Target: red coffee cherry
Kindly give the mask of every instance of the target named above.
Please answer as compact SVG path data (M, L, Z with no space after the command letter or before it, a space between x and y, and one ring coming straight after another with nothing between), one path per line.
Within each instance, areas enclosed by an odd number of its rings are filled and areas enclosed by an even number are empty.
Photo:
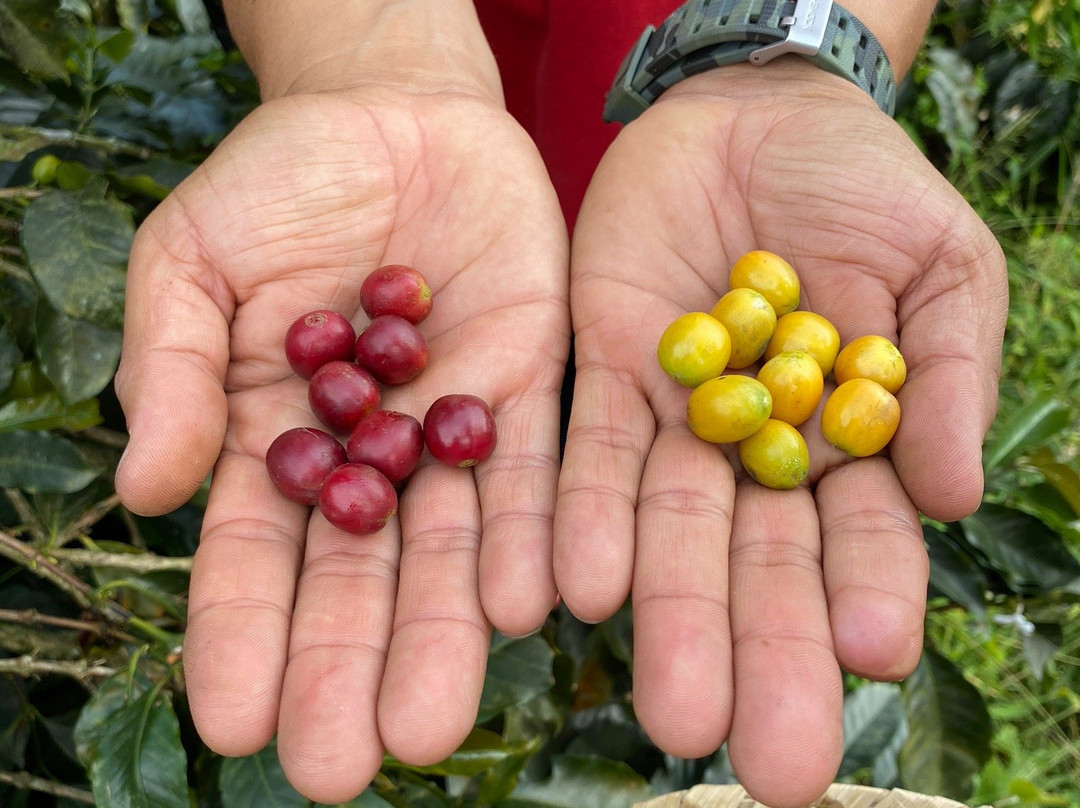
M399 316L415 325L428 316L432 307L432 293L427 283L420 271L405 265L395 264L380 267L367 276L361 286L361 306L371 319L386 314Z
M448 465L463 467L475 465L490 456L497 442L495 419L488 405L480 397L464 394L450 394L437 399L429 408L424 418L423 431L426 445L435 458Z
M423 452L424 444L421 423L408 414L386 410L375 410L363 416L356 424L349 437L346 450L349 462L369 465L381 472L395 485L402 483L415 469Z
M356 333L350 322L340 314L329 310L312 311L297 319L288 329L285 339L285 354L290 367L301 378L310 379L321 366L333 360L352 360Z
M383 474L370 466L353 463L347 463L335 469L327 478L319 497L319 507L326 519L334 526L353 534L362 535L374 533L382 529L397 510L397 496L393 486Z
M395 315L383 315L375 318L358 336L355 343L356 361L380 382L389 385L399 385L407 383L419 375L426 366L428 358L428 346L421 332L410 322Z
M324 424L339 433L348 433L363 416L379 407L381 395L377 382L369 373L353 362L335 361L323 365L311 378L308 390L309 403L313 412Z
M279 491L288 499L306 505L316 505L324 482L333 470L346 463L347 459L345 448L330 434L314 428L293 428L279 435L271 444L266 453L266 466L271 479Z

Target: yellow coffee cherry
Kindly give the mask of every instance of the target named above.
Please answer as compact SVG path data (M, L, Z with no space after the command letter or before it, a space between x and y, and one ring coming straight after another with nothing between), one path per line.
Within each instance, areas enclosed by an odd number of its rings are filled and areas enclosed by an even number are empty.
M770 418L757 432L739 442L738 451L743 466L754 480L770 488L784 490L795 488L806 479L809 468L808 450L802 435L790 424Z
M868 335L854 339L839 352L833 370L836 381L842 383L855 378L863 378L875 381L893 395L898 391L906 379L906 363L898 348L889 340L884 337L876 335Z
M737 260L731 269L729 285L731 289L740 288L750 288L760 293L769 301L778 317L793 311L798 307L800 300L800 287L797 275L789 263L774 253L762 250L755 250L747 253Z
M666 373L683 386L695 387L710 379L718 377L726 368L731 352L731 340L724 325L708 314L701 312L690 312L675 319L663 333L658 343L657 354L659 363Z
M762 294L752 289L743 287L733 289L721 297L710 313L725 326L731 339L732 346L728 366L734 369L746 368L761 357L771 338L777 321L775 312L768 300Z
M823 316L809 311L795 311L784 315L779 318L772 338L764 354L765 359L769 360L781 353L788 351L802 351L811 355L818 363L824 376L828 375L832 369L839 351L839 335L835 327Z
M727 375L706 381L691 393L687 405L687 421L691 431L701 439L715 443L734 443L752 435L768 420L771 409L771 398L767 388L754 378L738 375Z
M856 378L842 383L827 398L823 408L821 421L823 436L837 448L855 457L863 457L873 455L885 447L895 434L900 420L900 407L896 398L878 383L868 379Z
M803 351L785 351L768 360L758 372L757 378L770 392L772 399L772 418L797 427L807 420L817 408L823 393L823 376L821 368L813 357Z

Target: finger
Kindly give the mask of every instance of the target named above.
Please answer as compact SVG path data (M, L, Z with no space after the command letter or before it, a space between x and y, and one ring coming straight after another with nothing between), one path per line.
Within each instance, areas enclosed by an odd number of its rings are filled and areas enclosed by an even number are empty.
M838 660L844 669L871 679L898 680L911 673L920 658L929 566L918 515L887 458L875 457L855 461L830 472L817 483L816 494L822 527L823 563L833 640Z
M229 355L228 318L231 314L231 300L210 295L207 274L180 208L166 202L144 223L134 242L129 263L122 358L116 377L116 392L126 416L130 440L116 473L115 486L126 507L139 514L153 515L167 512L183 504L207 478L220 450L226 429L227 403L222 386Z
M918 508L931 517L949 522L972 513L981 501L983 487L981 460L982 444L996 409L1002 338L1007 310L1007 284L1004 260L997 242L981 223L970 223L971 212L964 210L927 272L900 298L899 318L901 326L900 348L909 366L908 380L898 395L903 417L890 451L903 484Z
M415 472L402 496L400 512L403 537L399 582L392 638L378 702L378 726L388 751L409 765L429 765L448 757L468 734L476 718L484 677L491 630L479 601L477 568L480 543L480 513L472 471L429 463Z
M625 374L579 358L563 463L558 485L554 526L554 572L559 594L575 617L588 622L598 622L612 615L629 596L634 560L635 511L639 481L655 427L651 409L638 387Z
M660 428L645 466L638 508L637 547L633 586L634 644L634 703L636 715L651 739L665 752L687 758L702 757L717 750L729 732L732 708L732 665L728 602L727 557L735 485L731 467L718 447L695 438L685 426L685 418L673 418Z
M488 620L504 634L520 636L539 629L554 605L556 592L552 566L552 524L558 474L559 402L552 390L530 390L497 408L498 444L493 455L474 469L483 514L483 536L479 559L479 578L481 601Z
M319 803L336 804L352 799L370 783L381 766L384 751L377 724L377 703L392 626L398 571L399 535L396 520L374 536L353 536L330 525L318 512L312 518L293 616L288 665L285 673L279 721L279 757L290 782L305 796Z
M310 509L283 499L273 486L261 461L245 454L224 454L217 466L190 581L188 619L184 650L184 667L189 701L195 725L206 745L220 754L234 756L253 754L267 744L275 732L285 664L295 584L302 552L302 539Z
M836 775L842 753L842 679L833 651L822 573L818 524L813 499L808 490L774 491L745 480L737 488L730 552L731 623L734 647L735 704L728 750L738 779L755 799L777 808L792 808L809 804L825 791Z

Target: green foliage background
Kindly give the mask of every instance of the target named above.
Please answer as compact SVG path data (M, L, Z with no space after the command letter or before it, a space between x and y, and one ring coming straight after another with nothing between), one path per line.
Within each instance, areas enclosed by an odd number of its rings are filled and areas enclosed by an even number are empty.
M256 102L256 89L242 61L215 33L217 10L197 0L0 0L0 489L0 805L13 808L152 805L156 808L309 807L284 779L273 746L250 758L223 760L201 745L190 722L179 663L188 572L201 518L202 495L169 516L147 520L124 511L110 482L127 437L110 385L119 356L126 257L136 226ZM902 685L846 680L844 781L916 790L994 806L1080 806L1080 410L1080 158L1080 6L1067 0L985 3L951 0L940 6L926 47L901 92L898 119L931 160L955 183L997 234L1009 261L1012 300L1003 363L1000 415L985 446L988 487L982 509L960 523L924 525L932 566L926 649L918 670ZM703 760L678 760L656 750L634 720L630 695L631 619L626 609L601 626L587 626L556 610L541 633L524 639L494 638L477 726L461 749L440 765L418 770L388 758L377 781L350 808L489 806L505 808L616 808L698 783L734 782L724 749Z

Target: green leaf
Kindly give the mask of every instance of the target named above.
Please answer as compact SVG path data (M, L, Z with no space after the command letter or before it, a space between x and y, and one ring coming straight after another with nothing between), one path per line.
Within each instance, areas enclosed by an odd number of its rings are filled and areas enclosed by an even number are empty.
M179 723L170 701L156 688L129 702L110 716L107 730L100 739L96 754L90 760L89 775L97 806L101 808L190 808L187 785L187 763L186 754L181 744Z
M1050 391L1044 391L1013 413L1006 421L995 428L996 437L984 447L983 458L984 471L988 473L1001 466L1011 462L1028 448L1040 446L1063 430L1068 424L1070 416L1069 408Z
M495 633L488 658L486 675L476 723L482 723L498 715L510 706L522 703L533 697L550 689L554 683L552 668L554 653L547 641L537 633L517 640Z
M1045 594L1077 584L1080 579L1080 563L1069 552L1060 535L1039 519L1014 509L985 502L975 513L961 521L967 540L985 555L990 563L1014 591L1025 594Z
M70 493L80 490L91 482L101 473L101 469L90 466L74 445L62 437L45 432L29 431L0 432L0 487L18 488L31 493L47 491Z
M84 706L75 725L74 732L75 749L79 759L85 765L89 765L90 761L97 756L102 740L110 731L110 722L113 715L120 710L131 700L149 691L151 685L144 676L129 677L127 670L113 675L101 682L97 690Z
M486 771L513 757L521 757L522 749L507 745L498 734L482 728L474 728L454 753L444 760L435 764L421 767L409 766L388 755L384 759L383 766L393 769L404 769L434 775L471 777Z
M865 768L872 768L881 754L898 745L898 737L906 738L907 730L905 720L903 699L898 685L885 683L866 683L845 696L843 721L844 727L844 753L838 776L847 776Z
M915 671L904 683L903 693L909 735L900 752L899 763L903 787L914 791L943 796L962 801L972 793L972 778L990 758L992 731L991 720L982 696L947 659L927 649Z
M1075 466L1076 458L1072 459L1071 464L1059 461L1049 447L1044 446L1026 457L1025 462L1039 471L1047 482L1065 501L1071 510L1074 517L1080 517L1080 473Z
M499 808L629 808L654 796L646 780L625 763L600 757L563 755L554 760L552 776L546 781L538 783L519 783L510 797L499 803Z
M40 305L37 312L36 327L38 337L37 350L43 371L53 384L65 402L81 401L96 396L109 384L118 366L122 344L121 332L101 328L89 322L71 318L47 305Z
M1022 634L1022 647L1025 660L1036 680L1041 682L1048 662L1061 647L1064 641L1063 627L1057 623L1033 622L1034 631L1030 634L1026 633Z
M211 24L209 16L202 0L164 0L165 4L172 9L186 32L191 33L207 33L211 31Z
M31 130L17 130L0 133L0 162L18 162L28 155L37 150L49 145L49 140L43 136ZM2 6L0 6L0 16L2 16Z
M988 586L985 573L972 557L957 546L950 536L928 525L923 525L924 542L930 561L930 588L965 608L980 619L984 619L986 614L985 595Z
M117 184L128 192L140 194L149 198L161 200L193 171L196 166L161 156L156 156L145 161L125 166L117 170Z
M70 45L63 18L59 13L60 3L56 0L5 0L0 5L0 44L19 68L34 76L45 79L63 79L66 83L68 79L65 61Z
M149 0L116 0L115 6L120 23L128 32L139 31L145 31L150 18L150 5Z
M122 327L126 264L134 233L131 209L117 200L105 197L101 185L93 182L84 189L74 192L55 191L41 196L29 205L24 216L22 239L31 270L52 306L72 318L88 321L103 328L118 330Z
M25 398L12 399L0 404L0 432L15 430L45 430L62 429L77 431L91 427L102 422L97 399L90 399L70 404L65 403L55 391Z
M928 55L932 66L926 80L926 86L937 103L939 117L937 129L945 138L951 150L958 153L971 153L978 126L979 89L974 77L972 65L955 51L945 48L938 47L929 49Z
M11 384L16 367L22 362L22 353L13 332L7 323L0 321L0 394L6 391Z
M287 780L278 758L276 739L260 751L250 756L225 759L221 765L219 780L223 808L309 808L311 802L296 791Z

